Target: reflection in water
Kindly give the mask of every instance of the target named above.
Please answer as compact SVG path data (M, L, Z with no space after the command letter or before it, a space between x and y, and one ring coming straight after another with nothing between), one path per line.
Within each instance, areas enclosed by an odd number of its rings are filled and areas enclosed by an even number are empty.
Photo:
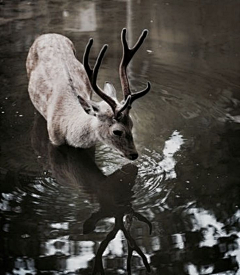
M103 254L107 247L110 241L114 239L119 230L122 231L128 243L128 254L127 271L131 274L131 260L133 251L136 251L142 258L147 270L151 270L144 254L130 234L132 219L135 218L148 224L151 234L151 223L143 216L132 209L131 203L132 193L131 189L135 182L135 178L137 173L137 168L131 164L126 165L117 171L107 177L103 175L95 163L92 155L89 156L88 150L77 149L64 146L57 148L49 144L47 134L46 135L44 146L42 141L44 129L46 133L46 124L41 116L35 126L32 139L35 149L39 153L44 148L48 147L52 175L55 177L58 183L67 184L75 187L79 190L79 185L82 185L87 193L90 192L91 195L95 195L99 204L99 210L95 212L87 219L83 222L83 234L90 234L96 227L98 222L105 218L114 217L114 227L107 236L101 243L96 254L96 258L93 270L93 274L99 273L104 274L102 259ZM94 254L92 252L67 261L67 265L71 268L70 263L79 260L78 264L83 268L88 266L87 262L91 260ZM91 241L88 247L89 253L94 244ZM51 240L52 245L64 240ZM67 254L64 250L62 245L60 248L62 253ZM123 220L126 215L126 227ZM42 148L36 148L40 143ZM41 155L45 154L42 151ZM81 241L81 246L84 245ZM85 264L82 263L85 259Z
M149 149L145 149L145 153L138 162L139 164L139 170L138 174L137 183L134 187L135 194L136 198L136 202L140 207L147 204L146 195L149 200L152 198L156 202L153 204L160 206L164 204L166 208L166 202L175 184L171 180L175 179L177 176L175 169L176 162L176 154L181 148L184 143L183 136L179 132L175 130L170 137L166 140L162 151L162 155L156 151L150 151Z
M165 171L166 177L166 179L171 179L176 178L176 173L174 169L176 164L176 161L173 156L174 156L175 153L180 150L181 146L183 143L182 135L180 135L178 131L174 131L174 132L170 138L170 139L165 142L165 145L163 151L163 159L164 160L160 161L159 166L162 167L163 171Z
M70 11L67 9L63 11L63 17L65 18L64 23L64 30L66 31L81 32L85 32L96 31L97 27L96 16L96 4L91 2L91 3L86 2L84 3L76 3L74 6L74 10L73 7L70 7Z
M151 152L146 150L149 155L143 155L142 160L140 160L140 165L141 165L139 174L143 180L147 188L149 186L154 187L154 180L156 184L163 180L173 179L177 177L175 170L176 161L174 155L180 150L181 146L184 142L182 135L178 131L174 131L170 138L166 141L162 153L162 157L157 151Z
M239 60L239 1L164 1L159 0L141 1L87 1L68 0L48 1L9 1L0 1L0 28L1 32L0 51L0 113L1 117L0 210L0 274L90 274L103 266L106 274L125 274L130 253L132 274L146 274L148 265L143 263L140 250L144 253L153 274L175 275L188 274L239 274L240 251L239 246L240 219L239 184L240 135ZM35 38L42 33L53 32L64 34L74 42L80 61L89 36L94 38L96 54L102 44L109 43L109 50L99 76L101 87L105 79L111 79L120 92L118 69L122 50L119 35L122 27L128 27L128 42L135 41L141 30L145 28L149 29L148 44L144 45L129 67L130 82L133 92L144 88L146 80L151 80L153 89L145 98L134 103L131 113L134 121L136 143L141 156L135 164L130 164L106 146L100 145L96 152L96 165L91 151L77 150L68 147L54 148L46 142L43 130L39 126L30 134L36 113L28 97L25 63L27 53ZM152 235L149 234L149 221L153 224ZM129 234L133 237L127 252ZM134 245L138 251L130 252ZM126 229L128 238L122 232Z
M120 229L126 238L128 248L127 257L127 270L131 275L131 261L134 250L140 255L147 270L151 271L147 259L139 246L131 235L131 229L134 218L147 224L151 234L152 224L142 215L133 210L131 202L133 193L131 190L134 184L137 173L137 167L132 164L128 164L106 177L95 164L93 150L86 150L72 148L68 146L56 147L50 144L47 133L46 121L40 115L36 120L32 133L32 144L37 156L49 175L40 177L25 174L17 175L12 187L15 191L9 194L2 193L2 199L1 208L5 213L14 212L19 214L18 220L23 215L24 220L25 211L22 207L29 207L32 203L33 211L39 216L38 220L48 223L48 234L44 231L45 237L40 243L40 256L46 260L39 265L33 261L37 268L46 270L46 262L52 257L64 256L64 260L57 261L56 264L69 271L76 271L80 266L82 270L89 268L89 262L94 258L93 274L104 273L102 258L105 251L105 256L111 253L119 255L119 244L123 241L118 237L112 244L106 252L107 245L115 238ZM98 223L105 224L106 217L113 224L113 228L101 242L97 249L95 242L83 238L94 231L99 232ZM87 204L98 204L98 209L87 218L82 215ZM63 215L53 222L48 221L52 209L57 214ZM22 233L21 238L30 239L35 235L31 233ZM74 236L78 241L71 240L71 231L74 227ZM9 181L7 172L4 179L3 185ZM9 205L18 201L18 206L13 208ZM80 230L78 223L82 223L82 236ZM16 263L17 258L13 267L20 268ZM25 184L30 184L26 190ZM75 248L80 252L75 254ZM114 218L113 222L108 218ZM5 224L5 228L10 226Z
M103 266L102 259L103 254L107 247L110 241L112 241L120 230L122 231L127 241L128 248L127 263L127 270L128 274L131 274L131 261L133 254L134 251L136 251L142 259L143 262L148 272L150 272L150 267L146 257L134 239L131 235L130 231L133 218L137 218L142 221L146 223L149 227L151 233L152 229L152 225L151 224L145 217L140 214L135 212L131 209L132 210L130 214L126 216L126 223L124 226L123 218L126 213L125 214L125 210L121 215L118 214L115 218L115 222L114 227L107 236L101 243L97 252L96 257L95 263L93 271L93 274L97 274L99 272L104 275L104 270ZM122 247L118 245L114 247L114 251L110 248L114 254L118 255L118 254L122 255L122 253L119 253L119 248Z

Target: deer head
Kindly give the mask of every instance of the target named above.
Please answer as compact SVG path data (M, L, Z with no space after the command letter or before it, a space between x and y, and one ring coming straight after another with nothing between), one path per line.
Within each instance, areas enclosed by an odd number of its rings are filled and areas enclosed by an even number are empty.
M120 78L123 94L123 98L122 102L117 101L116 91L112 84L106 82L103 91L97 84L97 75L102 61L108 45L103 45L93 69L90 66L88 61L90 50L93 44L93 39L90 39L86 47L83 59L83 64L93 91L98 95L99 95L102 100L101 102L95 102L91 100L87 100L79 95L78 96L79 101L86 113L97 118L97 133L99 140L118 150L125 157L131 160L137 159L138 155L133 139L132 132L133 123L129 114L132 103L138 98L142 97L150 91L150 82L147 83L147 87L142 91L132 94L129 85L127 74L127 66L136 52L142 44L147 35L148 31L144 30L133 48L129 48L126 39L126 29L122 29L121 38L123 49L123 54L119 69Z

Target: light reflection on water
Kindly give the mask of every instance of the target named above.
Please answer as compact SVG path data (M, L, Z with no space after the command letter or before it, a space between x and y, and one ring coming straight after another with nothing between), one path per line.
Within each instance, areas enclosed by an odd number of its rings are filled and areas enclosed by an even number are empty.
M60 1L52 1L1 1L0 26L2 35L0 45L1 67L0 71L1 87L1 141L2 145L0 199L1 222L0 270L4 274L70 274L92 274L96 261L102 258L105 271L109 274L125 274L128 251L128 242L122 230L118 230L114 239L110 241L106 235L113 230L117 219L122 220L150 264L153 274L239 274L239 161L240 153L239 140L240 136L239 121L239 31L236 11L240 10L236 0L225 4L215 0L210 3L147 1ZM80 61L86 43L91 36L95 38L93 54L105 43L109 43L109 51L102 65L99 77L100 85L106 80L111 80L119 91L118 69L121 53L120 30L127 26L130 45L144 28L148 28L150 32L145 44L130 65L129 78L134 92L143 88L148 79L152 82L153 89L145 98L135 102L131 112L134 122L134 134L140 157L135 163L131 164L106 146L99 145L95 156L99 169L85 153L66 148L57 151L49 145L42 128L32 130L37 115L28 97L25 61L28 50L34 40L39 34L49 32L60 32L74 41ZM134 251L131 260L132 274L146 274L146 267L138 253ZM99 246L105 239L110 243L98 258ZM149 225L144 218L153 224L153 233L149 236Z
M146 202L152 198L156 199L155 205L166 205L166 200L175 184L173 183L168 184L168 180L176 179L177 175L175 170L176 160L176 153L180 150L181 146L184 142L183 136L177 131L174 131L165 144L163 148L162 155L156 151L151 151L145 148L146 154L142 155L139 161L139 170L138 174L137 183L134 188L136 201L136 204L146 204Z

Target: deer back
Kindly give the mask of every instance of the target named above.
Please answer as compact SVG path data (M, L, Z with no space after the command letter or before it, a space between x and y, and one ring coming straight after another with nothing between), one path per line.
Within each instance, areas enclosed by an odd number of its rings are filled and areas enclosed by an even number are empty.
M37 38L30 49L27 59L27 72L29 79L29 93L32 101L39 112L46 118L48 118L49 108L56 98L60 98L59 103L63 102L66 110L68 105L65 103L70 103L72 97L76 103L75 95L76 91L84 98L90 99L92 91L89 85L89 82L83 65L76 59L74 47L72 43L67 37L57 34L46 34Z
M67 139L70 145L74 145L74 141L80 140L79 132L85 133L91 130L81 128L87 125L88 117L86 113L80 105L77 97L80 96L88 101L91 97L92 91L87 75L83 66L75 57L75 50L73 44L67 37L57 34L45 34L36 39L29 51L26 65L29 78L29 86L28 88L30 97L35 107L43 116L47 121L50 138L53 144L58 145L65 143ZM69 131L79 138L67 137ZM80 147L90 147L84 144ZM67 132L68 128L72 129ZM78 127L73 127L77 124Z

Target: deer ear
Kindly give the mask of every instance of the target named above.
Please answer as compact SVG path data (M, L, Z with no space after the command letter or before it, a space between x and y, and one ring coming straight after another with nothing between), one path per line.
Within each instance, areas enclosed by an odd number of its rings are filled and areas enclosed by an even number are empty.
M104 93L113 98L116 98L116 91L114 87L111 83L107 82L105 82L104 89Z
M78 94L78 99L80 104L86 113L90 115L97 116L95 115L99 112L99 108L98 105L90 100L87 100L82 97L79 95Z

